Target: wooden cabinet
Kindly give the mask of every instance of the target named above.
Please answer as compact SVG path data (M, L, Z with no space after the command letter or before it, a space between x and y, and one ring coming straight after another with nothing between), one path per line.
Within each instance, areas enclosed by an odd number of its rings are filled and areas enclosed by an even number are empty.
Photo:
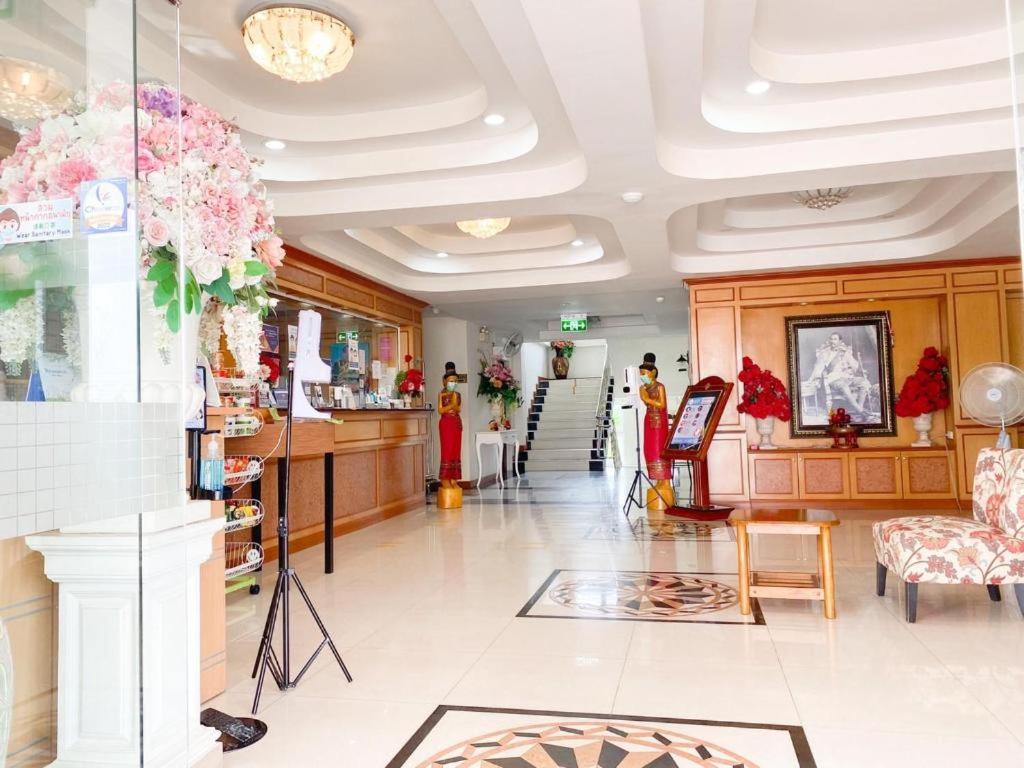
M748 459L750 494L753 499L776 499L781 500L799 498L799 489L797 471L798 458L797 454L786 452L760 451L750 453Z
M758 452L750 451L747 459L750 499L806 502L816 500L888 500L911 499L952 499L957 486L953 469L954 454L938 448L933 450L925 449L863 449L847 451L817 449L806 451L783 450Z
M900 454L892 451L867 451L849 454L851 499L903 499L904 484L903 479L904 461L902 463Z
M952 498L954 494L953 467L954 458L952 453L947 454L946 450L909 451L901 453L903 497L909 499L938 499Z
M798 454L798 484L800 498L805 500L816 499L849 499L849 456L844 452L823 452Z

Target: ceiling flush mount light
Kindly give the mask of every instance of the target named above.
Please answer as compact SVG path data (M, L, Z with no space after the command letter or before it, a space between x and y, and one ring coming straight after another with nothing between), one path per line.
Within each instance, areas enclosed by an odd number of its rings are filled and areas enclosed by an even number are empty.
M292 6L275 6L252 13L242 24L243 41L250 56L263 69L284 79L300 83L324 80L344 70L351 60L356 42L352 30L338 18L316 10Z
M628 191L623 193L621 197L623 201L629 204L636 204L643 200L644 196L642 192L636 191Z
M663 303L665 300L664 296L659 296L657 297L656 298L656 302L659 303Z
M283 141L275 139L269 139L264 142L264 146L268 149L276 151L284 149L286 145Z
M751 95L759 95L768 91L772 87L770 82L763 80L756 80L746 84L745 91Z
M72 87L67 77L56 70L34 62L10 57L0 57L0 116L16 122L42 119L63 109L71 99Z
M575 239L570 243L574 247L579 247L583 245L584 241L581 239Z
M509 216L502 218L489 218L474 220L456 221L457 228L463 232L479 239L487 239L503 231L510 225L511 219Z
M449 254L446 252L438 252L437 254L436 252L436 257L442 259L448 258Z
M487 125L492 127L501 125L505 122L505 118L502 114L496 113L492 113L487 115L483 118L483 122Z
M838 188L821 188L814 190L806 190L794 194L794 200L810 209L823 210L828 210L842 202L850 196L852 189L848 186Z

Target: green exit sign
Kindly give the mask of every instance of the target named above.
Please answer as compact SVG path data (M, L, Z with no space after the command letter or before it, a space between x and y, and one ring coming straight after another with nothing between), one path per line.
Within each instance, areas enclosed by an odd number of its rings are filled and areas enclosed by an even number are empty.
M342 343L346 342L350 340L355 340L357 341L359 337L359 333L355 331L350 332L346 332L338 332L337 337L337 341Z
M584 332L588 330L588 319L586 315L580 314L575 314L571 315L561 315L561 332Z

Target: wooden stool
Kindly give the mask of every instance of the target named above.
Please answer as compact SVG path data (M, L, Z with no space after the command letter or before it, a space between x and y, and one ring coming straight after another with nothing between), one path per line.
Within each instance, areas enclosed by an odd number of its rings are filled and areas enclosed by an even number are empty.
M821 509L753 509L732 511L728 521L736 530L739 579L739 600L741 613L748 616L751 612L750 597L770 597L788 599L811 599L824 601L824 616L829 619L836 618L834 567L832 549L831 528L839 523L833 512ZM814 535L817 539L818 573L754 571L751 566L749 534L769 535Z

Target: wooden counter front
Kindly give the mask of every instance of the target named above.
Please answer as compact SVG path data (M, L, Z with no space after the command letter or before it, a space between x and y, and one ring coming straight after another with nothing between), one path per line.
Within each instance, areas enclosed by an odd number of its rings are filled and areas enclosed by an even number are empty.
M336 411L332 415L344 423L298 422L293 427L290 539L293 552L324 541L326 487L333 485L334 536L345 533L423 506L425 502L424 453L428 437L430 411L415 409ZM262 527L262 539L268 560L277 557L276 528L280 489L278 464L285 454L284 422L269 422L255 437L226 439L226 454L257 454L267 460L259 492L266 514ZM325 470L327 454L333 456L330 480ZM252 488L242 488L235 496L242 497L255 493Z

